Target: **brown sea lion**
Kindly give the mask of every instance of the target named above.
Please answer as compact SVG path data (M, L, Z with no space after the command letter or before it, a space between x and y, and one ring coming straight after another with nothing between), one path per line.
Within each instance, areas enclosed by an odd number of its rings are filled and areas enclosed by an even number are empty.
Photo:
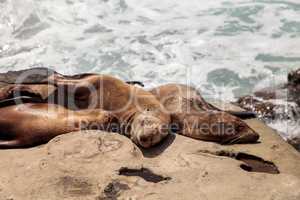
M256 142L260 136L255 132L244 122L238 118L228 113L220 111L220 110L206 102L201 96L197 90L188 86L177 84L169 84L157 88L150 91L161 103L164 107L159 109L159 113L164 115L169 114L171 115L171 121L172 125L177 125L180 130L179 132L185 135L193 138L230 144L237 143L249 143ZM75 80L65 80L64 78L53 76L53 81L60 83L64 82L67 84L73 85ZM108 87L104 86L109 91L113 90ZM107 102L109 101L103 98L103 102ZM103 109L110 109L104 106ZM93 79L97 80L97 75ZM85 96L79 93L79 96ZM147 138L148 134L144 134ZM87 81L90 83L90 79ZM99 103L99 100L95 101ZM81 91L85 93L87 92ZM154 98L149 96L150 98Z
M0 108L0 148L15 148L28 147L48 142L51 139L58 135L80 130L85 129L91 129L110 130L110 128L115 121L114 117L110 112L99 109L74 111L68 110L61 106L52 104L34 104L28 103L24 104L16 105Z
M66 77L55 73L40 82L43 83L48 83L55 86L56 90L48 96L46 101L65 106L66 108L76 110L98 108L112 112L118 119L122 128L122 133L127 135L136 143L144 147L149 147L154 145L161 141L168 133L168 129L167 128L170 122L170 116L162 111L162 106L155 96L139 87L126 83L116 78L110 76L89 74L76 78ZM36 96L43 94L47 94L49 92L48 85L16 84L0 90L0 96L6 97L10 94L23 93Z
M229 114L220 111L206 102L196 90L188 86L173 84L162 86L152 90L152 94L141 89L127 84L113 77L100 75L90 74L68 77L55 73L40 82L43 83L48 83L56 86L58 91L55 100L62 96L67 101L59 102L54 102L72 109L85 109L89 107L101 108L116 113L121 124L128 128L125 132L134 141L142 146L147 147L154 145L167 135L166 127L170 122L170 114L175 125L179 127L181 133L190 137L223 143L246 143L256 141L259 135L253 132L243 121ZM15 89L20 92L20 88L26 91L32 90L35 94L37 92L28 85ZM46 84L43 89L39 84L39 90L46 90ZM208 128L202 127L206 124ZM199 128L190 128L195 126ZM162 103L164 108L158 101ZM39 93L45 93L44 91Z
M210 141L213 141L225 144L244 143L251 143L255 142L259 139L259 135L240 119L228 113L221 111L208 103L204 100L195 88L179 84L168 84L152 89L150 92L156 96L163 105L168 113L171 115L171 119L173 126L176 126L177 132L181 134L192 138Z
M170 115L163 112L163 107L154 95L149 92L142 89L126 83L114 77L106 75L93 75L87 76L78 80L74 79L65 79L65 77L55 76L55 75L46 80L60 87L68 87L69 94L74 94L76 101L80 101L87 102L87 107L91 108L99 108L113 112L120 122L121 127L127 129L123 132L128 135L136 143L146 148L154 145L158 143L169 133L167 128L170 122Z

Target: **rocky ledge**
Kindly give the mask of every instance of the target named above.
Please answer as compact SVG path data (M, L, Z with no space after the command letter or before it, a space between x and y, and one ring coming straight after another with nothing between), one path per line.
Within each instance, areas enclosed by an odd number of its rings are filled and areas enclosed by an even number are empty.
M252 95L244 96L237 100L236 104L246 110L256 112L259 119L269 124L274 124L280 122L284 122L285 126L290 129L293 129L292 126L296 129L300 126L300 69L288 73L287 83L273 87L264 88L254 92ZM284 131L280 133L284 138L300 152L300 133L293 130L293 134L286 134Z
M261 135L260 142L256 144L251 144L224 146L214 143L195 140L178 135L171 135L158 146L146 150L140 149L124 136L112 133L97 131L87 131L71 133L56 137L47 144L29 149L0 150L0 200L59 200L63 199L70 200L108 200L127 199L136 200L140 199L159 200L170 199L175 200L202 199L245 200L249 199L280 200L284 199L295 200L300 199L300 154L271 129L262 122L252 118L246 122Z

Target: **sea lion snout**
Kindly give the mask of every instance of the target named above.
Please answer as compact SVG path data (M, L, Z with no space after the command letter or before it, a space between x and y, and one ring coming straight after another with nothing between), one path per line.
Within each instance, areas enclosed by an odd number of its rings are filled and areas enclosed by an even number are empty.
M148 148L160 142L164 136L163 132L158 128L148 128L144 130L138 135L138 143L143 147Z
M186 114L180 119L174 118L174 122L177 122L182 129L180 132L182 134L193 138L217 142L223 144L250 143L255 143L259 139L259 135L252 128L247 125L247 123L236 117L224 112L216 111L204 111L206 112L201 112Z
M224 139L222 143L225 144L233 144L240 143L238 144L247 143L254 143L258 141L259 137L260 137L258 133L256 132L243 121L233 116L232 117L235 123L235 134L234 135Z
M135 119L132 124L131 137L136 143L145 148L148 148L158 143L169 133L167 128L169 123L169 120L164 120L160 118L158 118L152 115L144 114L139 114Z
M247 126L243 126L242 129L240 127L240 136L235 139L229 143L254 143L258 141L260 137L259 134L249 127L249 126L245 125Z
M152 143L158 143L154 141L159 140L160 140L160 136L158 135L158 131L153 131L151 130L152 133L145 133L145 130L144 133L138 136L138 141L140 145L146 148L150 147L151 145L152 147Z

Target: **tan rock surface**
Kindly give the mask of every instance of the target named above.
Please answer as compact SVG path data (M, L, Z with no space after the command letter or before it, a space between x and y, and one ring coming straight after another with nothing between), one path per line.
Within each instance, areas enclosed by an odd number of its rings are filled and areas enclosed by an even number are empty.
M214 143L199 141L184 137L179 135L175 136L170 135L161 145L147 150L140 150L127 138L120 135L98 131L77 132L59 136L45 145L29 149L5 150L0 150L0 200L59 200L63 199L74 200L143 199L155 200L174 199L182 200L207 199L236 199L300 200L300 154L278 136L273 130L256 120L248 120L249 125L258 131L261 136L260 143L245 145L222 146ZM240 166L243 162L227 155L236 155L240 152L257 156L276 165L281 174L275 174L245 171ZM145 174L148 181L139 176L130 176L119 175L119 171L123 167L122 173L134 175ZM158 176L150 176L147 169L150 170Z

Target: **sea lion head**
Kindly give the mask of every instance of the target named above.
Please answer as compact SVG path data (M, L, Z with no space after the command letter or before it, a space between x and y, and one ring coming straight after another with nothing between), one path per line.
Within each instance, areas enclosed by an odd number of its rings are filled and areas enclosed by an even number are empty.
M219 111L204 111L201 112L186 114L177 119L174 119L174 122L177 122L182 130L182 134L193 138L217 142L223 144L249 143L254 143L259 139L259 135L251 128L247 124L247 123L236 117L225 112Z
M156 111L152 111L148 109L146 109L146 110L142 112L136 113L132 122L131 125L130 135L132 140L136 143L145 148L148 148L158 143L164 138L168 135L169 131L168 132L168 128L170 121L170 117L169 115L162 112Z
M212 133L220 136L220 142L223 144L227 144L248 143L252 143L256 142L259 138L259 134L255 132L252 128L248 126L248 124L237 117L225 112L211 112L210 115L211 129Z
M228 117L227 121L230 123L234 124L235 131L236 135L234 135L234 136L224 140L223 143L226 144L235 144L240 143L238 144L245 143L254 143L258 141L259 137L260 137L258 133L253 130L248 124L239 118L234 116L227 113L226 113Z

